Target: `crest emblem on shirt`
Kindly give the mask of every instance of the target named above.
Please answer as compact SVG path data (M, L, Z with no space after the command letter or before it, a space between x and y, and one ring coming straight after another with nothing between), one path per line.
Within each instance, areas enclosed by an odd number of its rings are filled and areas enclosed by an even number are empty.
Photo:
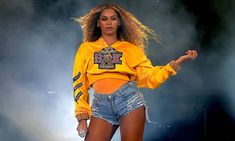
M103 48L101 51L97 52L94 53L94 64L98 64L98 68L101 69L115 69L117 63L118 64L122 64L122 59L121 61L122 53L123 52L119 52L114 49L115 48L109 47L105 47L107 48Z

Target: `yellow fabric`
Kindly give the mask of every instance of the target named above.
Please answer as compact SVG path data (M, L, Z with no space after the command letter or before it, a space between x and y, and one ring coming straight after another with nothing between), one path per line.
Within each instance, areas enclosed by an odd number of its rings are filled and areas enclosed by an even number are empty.
M171 76L176 74L176 71L168 64L164 66L152 66L151 62L146 56L143 49L132 44L124 41L118 41L114 43L111 47L117 51L122 53L121 59L121 64L115 64L115 69L99 69L98 64L94 64L94 54L101 51L104 48L108 46L101 37L97 41L93 42L85 42L81 44L77 52L75 57L73 75L74 81L73 85L76 90L74 92L74 98L78 100L75 101L75 113L76 117L79 113L87 113L90 117L91 113L91 109L89 105L89 99L88 90L92 84L96 81L101 79L108 78L120 79L129 81L136 81L138 87L152 88L157 88ZM79 73L81 74L78 79ZM83 85L79 85L81 82ZM78 88L75 86L81 86Z

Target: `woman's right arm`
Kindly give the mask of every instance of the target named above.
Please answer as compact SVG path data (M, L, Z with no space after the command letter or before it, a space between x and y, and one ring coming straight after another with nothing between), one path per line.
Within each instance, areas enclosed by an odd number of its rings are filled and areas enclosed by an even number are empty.
M90 118L91 114L91 109L89 103L89 97L88 93L89 85L87 80L86 71L86 62L87 64L86 58L87 54L86 49L87 51L86 46L84 42L83 44L81 44L77 52L76 53L74 61L73 76L74 101L75 105L75 116L77 119L79 123L77 128L78 132L78 133L82 131L87 131L87 127L86 120Z

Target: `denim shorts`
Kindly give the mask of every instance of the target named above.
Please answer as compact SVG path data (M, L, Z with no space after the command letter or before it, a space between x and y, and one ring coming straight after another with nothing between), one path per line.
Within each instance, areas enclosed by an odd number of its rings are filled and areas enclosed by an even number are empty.
M100 118L112 124L113 125L119 125L120 121L121 118L134 110L143 106L146 108L146 103L144 99L142 94L133 82L128 82L122 86L117 90L114 92L110 94L99 94L94 92L94 98L92 102L92 116L98 118Z

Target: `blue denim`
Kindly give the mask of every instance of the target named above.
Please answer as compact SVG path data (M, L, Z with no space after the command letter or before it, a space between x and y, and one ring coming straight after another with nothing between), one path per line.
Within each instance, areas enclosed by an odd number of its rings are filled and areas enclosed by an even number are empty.
M92 116L95 117L100 118L112 124L113 125L119 125L120 121L121 118L127 114L140 107L143 106L146 108L146 103L144 99L142 94L133 82L128 82L122 86L117 90L111 94L99 94L94 92L94 98L92 104Z

